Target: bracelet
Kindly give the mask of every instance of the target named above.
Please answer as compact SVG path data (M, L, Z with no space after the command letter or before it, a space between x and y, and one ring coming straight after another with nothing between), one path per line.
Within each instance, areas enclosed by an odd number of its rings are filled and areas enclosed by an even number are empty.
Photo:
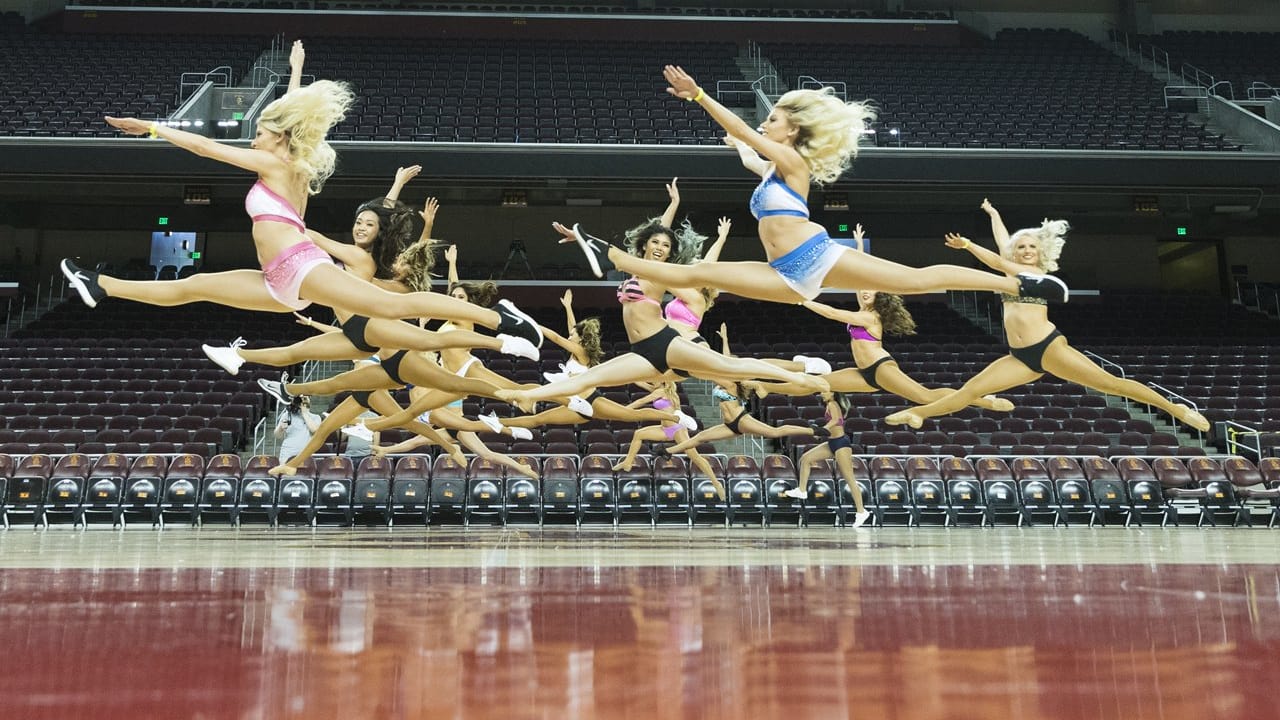
M965 240L964 238L964 243L961 247L961 249L968 249L971 244L970 240L966 238Z
M148 136L153 139L158 139L158 123L151 123L148 129Z
M703 88L699 86L698 88L698 92L695 96L688 99L689 102L700 102L705 96L705 92Z

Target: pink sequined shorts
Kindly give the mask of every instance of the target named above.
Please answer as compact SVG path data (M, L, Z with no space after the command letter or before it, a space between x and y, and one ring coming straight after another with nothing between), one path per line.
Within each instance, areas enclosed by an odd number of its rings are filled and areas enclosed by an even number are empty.
M332 263L331 257L308 239L291 246L279 254L263 268L264 278L269 293L276 301L293 310L300 310L310 305L311 301L300 298L298 293L307 274L318 265Z

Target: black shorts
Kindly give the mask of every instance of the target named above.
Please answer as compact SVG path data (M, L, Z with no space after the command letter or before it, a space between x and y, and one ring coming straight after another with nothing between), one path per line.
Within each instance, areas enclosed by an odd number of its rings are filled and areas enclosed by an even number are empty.
M1045 371L1042 365L1044 355L1049 345L1058 337L1062 337L1062 333L1056 329L1046 337L1033 345L1019 348L1010 347L1010 355L1035 372L1043 374Z
M373 411L370 402L371 391L352 391L349 396L361 406L368 410Z
M743 408L739 414L731 420L724 423L724 425L736 435L741 435L743 434L739 427L742 420L748 413L748 409Z
M671 343L681 337L671 326L666 326L654 334L631 345L631 352L639 355L652 365L658 373L666 373L670 368L667 362L667 352Z
M369 345L365 337L367 325L369 318L353 314L345 323L340 324L342 334L357 350L371 354L378 352L379 348Z
M399 372L400 365L409 351L404 350L400 350L391 356L381 361L381 366L383 370L392 381L399 385L404 386L410 384L400 377Z
M894 362L892 356L885 356L874 362L866 368L858 368L859 372L864 380L869 385L877 390L883 390L883 387L877 382L876 377L880 366L888 362Z

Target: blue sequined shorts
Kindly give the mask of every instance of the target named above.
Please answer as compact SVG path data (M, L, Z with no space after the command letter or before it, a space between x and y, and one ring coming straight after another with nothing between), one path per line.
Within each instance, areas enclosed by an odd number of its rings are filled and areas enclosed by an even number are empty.
M785 255L768 263L793 290L807 300L812 300L821 293L823 280L831 269L835 265L846 248L832 240L824 229Z

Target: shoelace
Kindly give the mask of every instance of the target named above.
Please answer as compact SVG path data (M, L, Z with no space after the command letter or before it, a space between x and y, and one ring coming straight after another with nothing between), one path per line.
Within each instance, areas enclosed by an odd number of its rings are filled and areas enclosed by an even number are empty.
M231 342L229 346L233 349L237 349L245 347L247 345L247 341L242 337L238 337Z

